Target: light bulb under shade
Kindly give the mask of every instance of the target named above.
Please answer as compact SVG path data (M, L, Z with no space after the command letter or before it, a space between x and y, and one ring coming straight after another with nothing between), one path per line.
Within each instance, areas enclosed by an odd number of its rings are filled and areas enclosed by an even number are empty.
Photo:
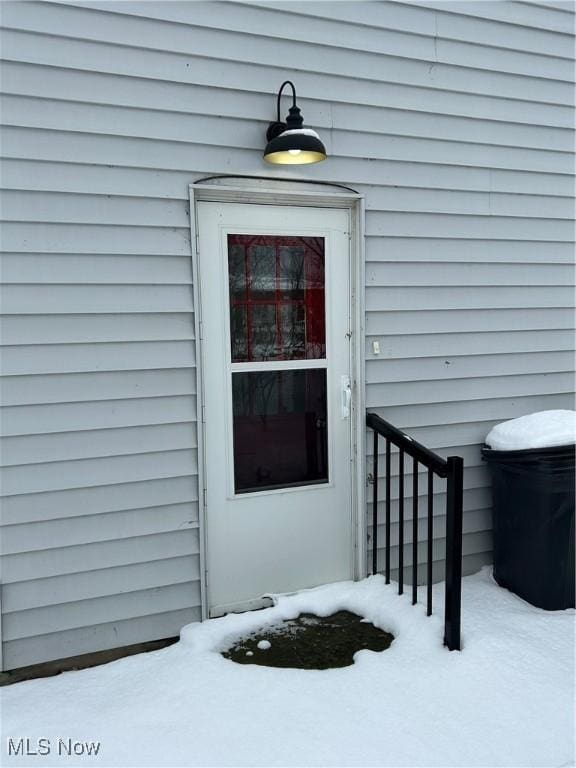
M285 131L269 141L264 152L264 159L268 162L274 164L311 164L326 160L326 150L317 133L311 129L303 128Z

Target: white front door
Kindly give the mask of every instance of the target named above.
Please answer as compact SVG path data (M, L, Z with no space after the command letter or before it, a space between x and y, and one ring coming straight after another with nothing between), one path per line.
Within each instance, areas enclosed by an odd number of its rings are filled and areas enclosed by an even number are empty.
M287 592L353 577L350 326L350 212L342 209L202 202L198 206L206 497L206 556L208 607L211 616L257 606L264 593Z

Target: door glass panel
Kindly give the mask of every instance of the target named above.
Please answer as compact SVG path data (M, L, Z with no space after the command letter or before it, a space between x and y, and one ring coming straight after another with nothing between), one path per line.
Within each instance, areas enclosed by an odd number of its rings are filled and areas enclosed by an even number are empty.
M325 334L325 271L324 238L248 235L233 235L228 235L228 256L232 362L308 359L323 359L326 353Z
M324 483L328 482L326 380L326 369L264 372L237 372L232 374L233 406L233 433L235 492L240 493L301 485Z

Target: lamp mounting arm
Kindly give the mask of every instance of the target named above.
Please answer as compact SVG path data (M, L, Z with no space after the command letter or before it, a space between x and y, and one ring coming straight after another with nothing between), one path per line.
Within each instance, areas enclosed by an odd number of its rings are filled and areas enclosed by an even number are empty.
M284 88L288 85L291 87L293 96L293 102L292 107L296 107L296 90L294 85L292 81L286 80L281 86L278 93L277 100L277 121L281 123L280 112L280 106L281 96Z
M277 98L277 121L269 124L266 135L267 141L270 141L275 138L288 129L297 129L303 127L303 121L300 110L296 104L296 90L293 82L288 80L283 82L279 90ZM286 86L290 86L292 90L292 105L289 110L289 114L286 119L286 122L282 122L280 116L280 105L282 93Z

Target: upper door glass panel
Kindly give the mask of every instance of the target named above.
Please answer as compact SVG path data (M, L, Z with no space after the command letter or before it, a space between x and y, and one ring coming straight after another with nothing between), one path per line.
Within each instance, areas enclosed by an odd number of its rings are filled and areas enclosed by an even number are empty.
M228 259L232 362L317 359L324 359L326 354L325 331L325 245L323 237L306 237L230 234L228 238Z

